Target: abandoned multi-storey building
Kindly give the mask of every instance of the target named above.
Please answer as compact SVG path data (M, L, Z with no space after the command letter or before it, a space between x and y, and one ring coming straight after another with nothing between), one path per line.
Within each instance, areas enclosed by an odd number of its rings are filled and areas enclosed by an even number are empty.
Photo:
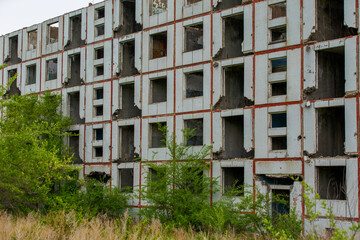
M204 173L215 178L225 187L237 180L250 188L255 186L264 193L288 195L289 207L295 207L300 216L304 217L305 207L302 198L302 186L295 178L306 181L334 211L336 218L343 228L349 226L351 221L359 221L359 165L360 161L359 122L360 107L359 100L359 5L358 0L142 0L107 0L0 37L0 63L8 65L0 73L0 80L5 87L8 79L16 73L18 77L9 88L9 94L41 93L47 90L60 93L63 99L62 111L75 120L70 130L80 135L68 138L78 164L83 166L82 175L106 174L113 186L138 188L151 170L135 159L161 162L167 160L167 154L160 141L162 136L157 127L157 123L163 124L181 140L184 128L196 128L191 145L195 151L205 144L214 146L208 160L211 164L211 171ZM327 229L329 225L327 218L318 218L319 229ZM130 204L135 208L141 208L144 202L134 197ZM213 202L221 196L221 192L213 196ZM315 208L322 211L318 200Z

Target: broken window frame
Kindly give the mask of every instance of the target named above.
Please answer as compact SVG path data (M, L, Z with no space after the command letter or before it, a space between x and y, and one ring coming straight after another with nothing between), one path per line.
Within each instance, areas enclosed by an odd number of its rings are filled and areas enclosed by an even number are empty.
M78 15L71 16L69 19L69 25L70 23L69 32L69 40L70 38L73 43L75 41L74 36L74 19L75 19L79 18L81 23L80 25L80 29L82 29L82 14L78 14ZM79 41L81 41L81 31L79 35L80 37Z
M183 40L184 48L184 52L189 52L203 49L204 47L204 26L203 22L199 22L191 25L184 26L184 42ZM197 27L201 29L201 36L199 35L197 39L195 39L193 39L198 41L192 41L197 43L190 45L189 44L190 40L187 38L193 37L195 38L196 32L195 30L191 31L192 29L197 28ZM194 36L193 34L190 33L194 33ZM201 27L201 28L199 27L200 25Z
M47 25L47 45L54 44L58 43L59 41L59 21L58 21L51 23ZM56 31L55 28L57 28L57 35L53 37L52 33L53 34ZM52 29L53 27L54 29L54 31L52 31Z
M94 50L94 60L104 59L104 46L96 48Z
M270 147L271 145L270 151L287 151L288 146L287 143L287 136L285 135L281 135L283 136L269 136L270 140ZM281 139L282 141L285 140L284 142L285 142L285 148L283 148L283 147L274 149L274 144L275 146L274 141L276 139L280 140L277 142L278 147L280 142L281 145L282 144L284 143L282 143L280 141Z
M135 158L134 153L135 155L135 125L122 125L118 127L118 134L119 132L118 141L118 149L119 159L122 159L122 161L125 155L125 161L131 161ZM132 128L132 135L133 135L131 140L133 141L131 145L129 141L125 142L125 145L133 147L132 148L132 150L130 150L130 154L129 158L126 158L126 151L124 151L123 146L124 146L123 142L124 136L123 138L124 130L124 129L128 128L126 129ZM129 138L125 139L127 140L131 139Z
M32 30L27 32L27 50L29 51L36 50L37 48L37 40L38 30L36 29ZM36 36L35 37L35 38L32 37ZM33 41L31 40L34 39Z
M100 65L95 65L94 68L94 73L95 71L94 75L95 77L99 77L104 76L104 64L98 64Z
M29 85L36 84L36 80L38 79L36 79L37 71L37 66L36 64L32 64L27 66L26 67L26 85ZM33 74L29 71L33 71L34 69L34 74L33 78L31 78L30 74Z
M58 77L58 59L56 58L52 59L50 59L46 61L46 81L56 80ZM51 62L55 62L53 63L57 66L55 67L56 73L52 75L49 70L49 65Z
M155 15L160 14L167 11L168 0L150 0L149 3L149 15L151 16ZM156 3L158 7L155 6ZM161 6L159 5L160 3L161 5Z
M94 117L101 117L105 114L104 113L103 105L95 105L94 108Z

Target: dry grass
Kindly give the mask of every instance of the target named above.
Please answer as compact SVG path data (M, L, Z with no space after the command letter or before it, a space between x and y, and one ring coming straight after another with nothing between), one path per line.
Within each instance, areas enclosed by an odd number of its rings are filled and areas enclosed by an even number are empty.
M102 216L88 220L76 220L75 214L53 213L46 216L34 213L24 217L18 217L4 212L0 212L0 240L15 239L46 239L53 240L58 239L83 240L94 239L98 240L105 239L127 239L131 240L146 239L199 239L256 239L256 237L249 235L238 235L233 232L222 234L202 232L196 232L190 229L176 228L172 228L162 225L158 220L154 220L148 223L141 223L131 224L130 218L126 215L120 219L112 219Z

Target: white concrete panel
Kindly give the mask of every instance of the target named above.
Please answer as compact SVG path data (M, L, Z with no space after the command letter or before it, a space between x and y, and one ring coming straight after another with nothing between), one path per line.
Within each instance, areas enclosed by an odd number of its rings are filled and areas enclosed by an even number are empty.
M267 54L263 54L261 55L257 55L255 58L255 104L263 104L267 103L268 93L268 80L267 82L268 74L268 58Z
M293 174L302 174L302 162L300 161L257 161L255 164L255 174L284 174L288 175Z
M358 205L359 201L358 194L358 181L353 181L358 178L358 172L359 170L358 161L356 158L346 159L346 190L348 206L348 217L355 218L359 217L359 210Z
M4 45L4 37L2 36L0 36L0 65L3 65L4 53L4 48L5 50Z
M267 15L268 10L267 1L261 1L263 2L258 2L255 6L255 50L258 51L262 51L267 49L268 40Z
M142 65L141 61L142 57L141 55L142 43L142 33L139 33L135 34L135 67L139 72L140 74L142 71Z
M254 69L253 62L253 56L246 56L248 57L244 57L244 97L245 97L253 101L254 100L253 91L253 67Z
M216 152L220 150L222 146L222 141L223 137L222 130L223 132L222 125L223 119L221 118L220 113L221 112L215 112L213 115L213 127L212 125L213 131L213 144L212 142L213 148L213 152Z
M303 114L304 134L303 138L304 144L304 151L306 151L311 154L316 152L316 136L317 132L316 127L316 111L312 103L310 107L304 107Z
M303 18L302 16L303 22L303 40L307 40L310 37L311 33L315 32L316 15L315 13L316 9L315 4L315 0L305 0L307 1L303 1Z
M94 12L94 4L93 6L89 6L87 9L87 43L91 43L93 42L95 37L94 28L94 17L95 19Z
M345 101L345 152L348 154L356 154L357 152L357 136L358 138L357 131L357 113L360 109L359 108L356 112L356 98L346 98Z
M244 109L244 147L246 151L251 151L253 148L253 121L252 123L253 118L252 113L252 109Z
M220 13L215 13L213 16L213 45L212 43L213 49L213 56L215 56L220 49L221 49L223 45L222 40L223 42L223 24L222 19Z
M300 33L301 33L300 29L301 25L300 11L301 9L299 0L287 0L286 2L287 10L286 8L287 22L286 27L287 35L286 39L287 41L287 45L293 45L300 44L300 40L301 38Z
M252 52L253 50L253 20L252 22L253 16L252 17L253 9L253 4L249 4L244 6L244 18L243 16L244 22L244 32L243 51L245 53Z
M107 38L113 37L112 36L113 33L112 28L113 25L112 20L113 18L112 13L113 9L112 8L112 1L105 1L105 33L104 37Z
M301 136L301 118L300 105L289 105L287 108L287 147L288 157L301 157L301 141L302 143Z
M301 50L302 49L298 48L296 49L287 51L287 73L286 71L288 85L287 83L287 100L290 101L299 101L301 98Z
M255 158L266 158L268 154L268 140L267 133L268 125L267 108L257 108L259 109L255 109L255 137L254 135L255 141Z
M357 37L351 37L353 38L349 38L345 39L345 92L351 91L355 91L357 88L357 62L356 41Z
M306 46L304 49L304 89L316 86L315 77L316 76L315 72L316 66L315 68L316 61L314 47L314 45L310 45L312 46Z
M357 27L356 20L357 9L356 8L356 1L358 0L344 0L344 25L348 27L355 28Z

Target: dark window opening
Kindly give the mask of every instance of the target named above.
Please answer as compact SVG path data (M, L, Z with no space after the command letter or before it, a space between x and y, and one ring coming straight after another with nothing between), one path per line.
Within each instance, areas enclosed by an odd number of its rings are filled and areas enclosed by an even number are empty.
M280 4L275 4L270 6L271 12L271 19L279 18L282 17L286 17L286 3L278 3Z
M223 172L223 191L225 194L232 190L235 190L237 194L236 195L236 196L240 196L244 195L243 186L244 188L244 168L242 167L224 167L226 168L222 168Z
M316 90L307 94L309 99L313 100L333 98L342 97L345 95L345 63L344 48L343 47L339 48L336 48L323 51L317 51L317 86Z
M120 75L121 77L125 77L135 75L139 73L137 69L135 67L135 40L131 41L127 42L121 43L120 48L121 46L120 64L121 68L120 71Z
M69 136L69 146L70 154L73 154L74 163L78 163L80 159L79 150L79 131L71 131L70 133L75 136Z
M134 0L126 0L121 2L121 8L120 12L122 13L122 22L120 26L116 29L114 31L118 32L119 36L122 36L133 33L142 29L138 26L140 25L135 22L136 16L136 1Z
M150 3L150 15L154 15L159 14L166 11L167 9L167 0L151 0Z
M286 26L282 26L284 27L281 27L270 29L271 35L271 40L270 44L278 43L287 41L286 40Z
M70 78L68 82L68 87L77 86L81 85L80 70L81 65L80 62L80 54L76 54L69 56L70 74Z
M103 88L99 88L94 90L95 96L95 100L99 99L103 99Z
M95 20L96 19L100 19L105 17L105 8L103 7L101 8L99 8L95 10L96 12Z
M272 189L272 215L273 217L277 217L278 215L289 214L290 212L290 190L278 189Z
M121 126L123 127L119 127L119 131L120 155L120 161L122 161L126 162L134 160L135 156L134 136L134 126Z
M165 147L166 145L164 141L166 138L166 137L163 133L159 128L159 127L161 128L167 125L166 124L165 122L160 122L162 123L153 123L149 124L150 130L150 148L158 148Z
M37 48L37 30L33 30L33 31L28 32L28 49L26 50L33 50Z
M186 141L186 146L199 146L203 145L203 119L189 119L191 120L186 120L184 121L185 129L192 131L191 137Z
M274 113L272 114L271 115L271 128L278 128L287 127L287 114L285 113Z
M95 50L95 60L104 58L104 47L96 49Z
M271 62L271 72L273 73L282 72L286 72L287 70L287 58L280 58L278 59L272 59Z
M104 65L97 65L99 66L95 66L95 76L100 76L104 75Z
M320 196L320 199L339 200L346 200L346 166L322 166L317 168L317 192Z
M78 92L68 93L69 107L69 118L73 120L72 124L79 124L84 123L84 120L80 118L80 93Z
M9 65L10 65L22 62L21 61L21 60L22 59L18 58L18 36L14 36L9 38L9 57L5 59L6 64Z
M105 28L104 24L100 25L95 26L95 35L96 37L104 35L105 29Z
M71 31L70 34L71 40L67 47L70 48L75 48L81 46L85 44L85 43L86 42L81 39L82 23L81 15L77 15L70 18L70 27Z
M55 23L49 24L48 27L48 33L47 44L50 44L57 43L59 38L59 22L57 22Z
M319 108L317 117L318 123L318 128L317 126L318 134L318 148L317 155L325 157L336 156L344 156L345 128L345 114L344 107L339 107Z
M203 96L203 71L198 71L200 72L185 73L186 89L186 98L198 97Z
M271 137L271 144L272 148L270 149L275 150L287 150L287 137L285 136L280 136L278 137Z
M150 91L151 89L150 98L150 103L155 103L166 102L167 100L167 78L165 77L161 78L155 79L150 80Z
M36 82L36 65L29 65L31 66L27 66L27 72L26 85L35 84Z
M99 157L103 157L103 147L102 146L100 147L94 147L94 157L99 158Z
M47 64L47 79L45 80L52 80L57 79L57 66L58 62L57 59L52 59L54 60L50 60L46 62Z
M184 27L185 31L185 52L193 51L195 50L202 49L203 47L203 24L201 23L202 24L191 25L193 26L188 26Z
M223 45L219 52L218 52L214 58L217 59L225 59L238 57L244 55L243 52L242 46L244 39L244 24L243 15L234 15L236 16L227 17L223 19L225 28L223 40Z
M159 58L167 56L167 32L164 32L160 33L154 34L150 36L151 40L151 45L152 43L151 50L151 57L149 58L154 59Z
M103 128L98 128L100 129L94 129L94 140L99 141L103 140Z
M113 119L117 119L130 118L141 116L141 111L135 104L135 88L134 83L130 83L132 84L128 84L120 85L120 109L116 110L113 114Z
M95 116L103 116L103 106L102 105L101 106L97 106L93 107L95 108Z
M119 169L120 182L119 186L121 191L124 192L133 192L134 178L134 170L132 169Z
M280 82L276 83L272 83L271 86L271 95L273 96L277 96L286 95L287 93L287 83L285 82Z

